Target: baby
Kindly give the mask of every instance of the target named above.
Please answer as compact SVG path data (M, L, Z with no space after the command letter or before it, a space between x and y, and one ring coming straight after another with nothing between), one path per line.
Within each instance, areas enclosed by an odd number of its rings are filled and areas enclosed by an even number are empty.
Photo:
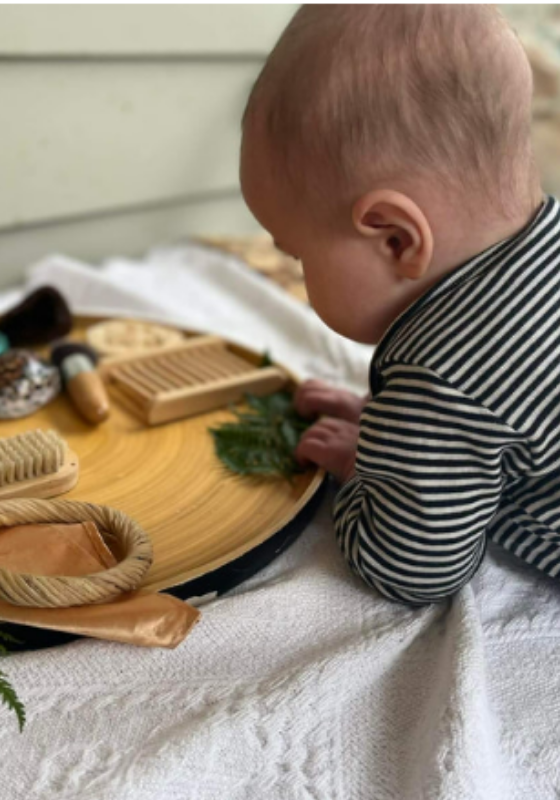
M560 573L560 203L541 192L530 138L532 81L529 63L515 35L494 7L475 5L311 5L300 8L272 52L251 94L244 117L241 174L243 193L250 208L281 249L302 261L310 302L327 325L352 340L377 345L370 370L370 396L365 400L315 381L304 383L296 398L301 413L321 416L300 440L297 458L327 468L342 484L335 503L335 529L342 552L357 574L388 598L417 606L441 600L456 593L478 571L488 537L550 576Z

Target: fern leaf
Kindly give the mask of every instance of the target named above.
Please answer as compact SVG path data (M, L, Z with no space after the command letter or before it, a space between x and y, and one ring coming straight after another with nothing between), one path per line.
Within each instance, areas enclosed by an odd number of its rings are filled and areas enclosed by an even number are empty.
M0 671L0 698L4 704L8 706L17 716L20 732L22 731L26 720L26 716L24 707L4 673Z
M259 365L260 368L264 368L266 367L273 366L273 362L268 351L264 351L261 362Z
M259 397L250 394L246 395L246 404L250 410L231 409L237 418L237 422L228 422L217 428L210 429L214 441L216 454L229 469L241 475L280 476L289 478L300 470L293 455L301 435L310 423L299 416L294 408L292 396L286 392L280 392L264 397Z

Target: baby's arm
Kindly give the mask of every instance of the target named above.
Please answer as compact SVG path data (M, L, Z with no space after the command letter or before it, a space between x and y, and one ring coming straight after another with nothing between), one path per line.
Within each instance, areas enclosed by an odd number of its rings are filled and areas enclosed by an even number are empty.
M342 552L356 573L387 597L414 605L437 602L456 593L477 571L485 550L487 526L500 504L502 485L501 463L504 450L516 435L490 412L428 370L409 365L390 369L384 388L366 405L362 413L355 474L340 490L335 505L335 529Z

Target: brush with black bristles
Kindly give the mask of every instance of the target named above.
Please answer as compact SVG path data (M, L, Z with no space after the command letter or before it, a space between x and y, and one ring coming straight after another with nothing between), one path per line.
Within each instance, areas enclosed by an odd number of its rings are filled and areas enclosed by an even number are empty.
M85 344L77 342L64 342L53 347L51 353L51 360L60 370L65 387L74 405L79 412L88 422L97 424L105 420L109 415L110 408L107 393L101 377L96 369L97 359L97 354L92 348Z
M5 339L2 349L15 348L24 348L41 345L48 344L68 334L72 327L72 316L66 300L54 286L42 286L30 293L19 303L0 316L0 332Z

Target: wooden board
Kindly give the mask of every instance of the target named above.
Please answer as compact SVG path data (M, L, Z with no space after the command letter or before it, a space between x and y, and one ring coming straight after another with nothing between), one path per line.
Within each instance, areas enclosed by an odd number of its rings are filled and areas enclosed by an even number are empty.
M226 407L231 403L242 402L246 394L267 395L284 389L289 379L287 373L277 366L260 367L232 352L222 338L214 336L194 336L177 344L142 353L105 359L99 364L99 371L105 382L116 396L148 425L162 424L209 411Z
M312 470L296 476L291 483L284 479L260 479L237 476L226 469L217 458L208 428L232 419L231 412L223 409L153 428L148 427L122 406L112 403L111 419L95 428L82 421L66 396L62 396L29 418L0 422L0 435L9 436L36 428L55 428L80 458L80 477L78 485L63 497L113 506L135 518L147 531L154 544L154 563L144 583L145 588L154 591L168 590L186 584L197 586L197 577L220 574L220 570L230 563L240 563L239 578L248 577L251 552L260 552L268 562L285 545L276 538L298 518L301 528L317 498L324 476L321 470ZM100 320L77 317L72 339L82 339L86 327ZM233 351L258 363L261 356L232 345ZM236 582L229 576L226 589Z

